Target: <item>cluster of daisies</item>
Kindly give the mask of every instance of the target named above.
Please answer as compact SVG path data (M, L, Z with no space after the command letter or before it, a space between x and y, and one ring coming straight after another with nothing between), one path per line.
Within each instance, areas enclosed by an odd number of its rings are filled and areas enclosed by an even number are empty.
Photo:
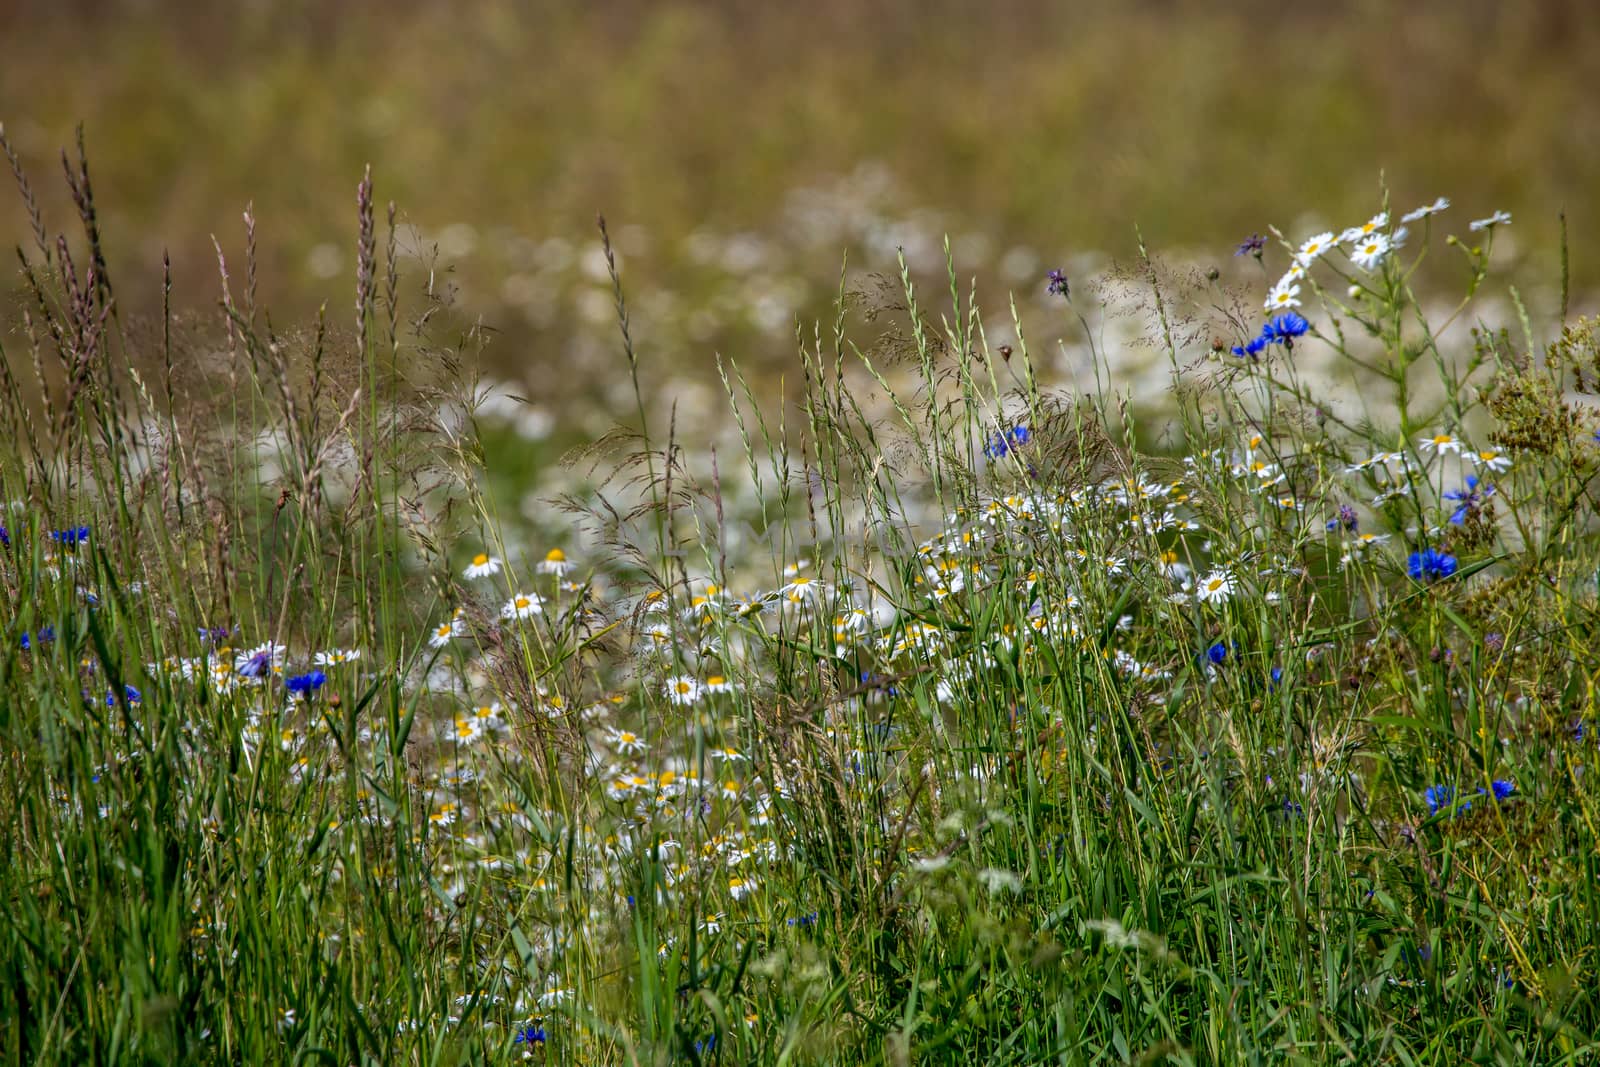
M1394 253L1405 246L1410 234L1409 225L1426 220L1450 208L1448 199L1441 197L1401 216L1397 223L1392 222L1389 211L1380 212L1361 224L1350 226L1336 234L1331 230L1314 234L1290 249L1292 255L1290 267L1269 289L1263 305L1269 313L1290 311L1302 306L1301 293L1312 268L1335 252L1342 253L1349 265L1366 274L1376 273ZM1511 215L1498 210L1493 215L1470 222L1472 232L1486 232L1511 223ZM1347 280L1352 297L1363 290L1361 279L1335 267L1336 272ZM1259 245L1252 239L1253 250L1259 252Z

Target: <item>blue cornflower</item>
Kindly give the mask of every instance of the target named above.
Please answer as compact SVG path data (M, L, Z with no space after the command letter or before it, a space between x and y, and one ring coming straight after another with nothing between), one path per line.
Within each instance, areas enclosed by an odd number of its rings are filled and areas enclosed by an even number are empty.
M1490 790L1486 790L1481 787L1477 788L1480 795L1488 796L1492 793L1493 799L1497 802L1506 800L1514 793L1515 787L1511 781L1496 779L1491 782Z
M1433 581L1449 577L1455 573L1458 567L1458 561L1453 555L1430 548L1412 552L1408 558L1408 572L1414 580Z
M1239 244L1234 254L1236 256L1248 254L1260 258L1264 251L1266 240L1264 236L1258 233L1253 233Z
M1424 943L1416 946L1408 945L1403 948L1402 959L1409 963L1428 964L1432 959L1434 954L1431 944Z
M715 1034L711 1034L704 1038L695 1041L694 1046L695 1053L703 1055L715 1049L717 1042L717 1038Z
M306 674L290 677L285 681L285 685L289 692L308 695L319 689L328 680L325 672L321 670L314 670Z
M1220 665L1227 659L1229 652L1229 645L1219 641L1206 649L1203 658L1214 665Z
M236 657L235 669L240 676L253 679L265 678L272 669L274 659L282 651L271 644Z
M1007 455L1013 450L1025 446L1031 441L1032 435L1028 427L1019 424L1004 432L996 432L990 435L984 449L985 454L992 459L998 459Z
M547 1040L546 1032L543 1026L538 1024L528 1024L518 1030L513 1039L513 1044L544 1044Z
M53 626L47 625L40 629L35 637L31 638L27 631L21 635L20 646L21 650L28 651L33 647L34 642L45 643L53 641L56 635Z
M1461 525L1469 514L1480 506L1482 500L1494 494L1494 487L1490 485L1479 488L1479 479L1475 476L1468 475L1464 489L1447 491L1442 495L1446 499L1459 503L1449 520L1452 524Z
M131 685L124 685L124 697L129 705L142 703L142 695L139 690ZM118 703L114 690L107 693L105 702L108 707L113 707Z
M10 547L11 543L8 530L4 525L0 525L0 546Z
M1243 346L1233 346L1231 354L1243 358L1256 358L1271 343L1264 333L1259 335Z
M888 676L876 674L870 671L861 671L859 678L862 685L871 686L891 697L898 696L898 690L891 684Z
M1052 295L1057 295L1070 299L1070 285L1068 279L1062 271L1054 269L1047 273L1048 284L1047 292Z
M1287 311L1267 321L1258 335L1244 346L1233 346L1232 353L1237 356L1254 358L1271 345L1279 343L1292 350L1294 339L1302 336L1309 331L1309 323L1304 317L1293 311Z
M1274 317L1263 327L1262 336L1267 338L1272 343L1280 343L1292 349L1294 339L1303 336L1309 329L1309 323L1304 317L1293 311L1286 311Z
M74 548L88 540L90 536L90 527L86 525L51 531L48 536L54 541L67 548Z
M791 927L808 928L815 925L819 917L819 913L815 911L808 914L797 917L792 917L786 920L786 924Z
M1464 814L1471 810L1471 800L1456 804L1456 789L1451 785L1434 785L1424 790L1424 799L1429 809L1430 815L1436 815L1443 811L1450 812L1455 815Z

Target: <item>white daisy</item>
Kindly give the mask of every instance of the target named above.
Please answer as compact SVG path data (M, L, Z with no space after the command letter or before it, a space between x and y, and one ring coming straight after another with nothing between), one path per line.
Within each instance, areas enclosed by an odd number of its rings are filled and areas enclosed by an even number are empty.
M671 703L681 706L689 706L697 702L703 694L703 687L698 680L690 676L673 676L663 682L663 692Z
M859 607L853 607L840 616L836 616L834 623L836 630L856 634L864 633L871 628L872 621L871 614L867 611Z
M1448 209L1450 201L1442 195L1431 204L1422 206L1402 216L1401 221L1405 223L1415 222Z
M501 706L497 701L489 705L483 705L476 707L473 711L472 716L478 724L486 730L493 730L501 728L505 723L501 715Z
M1270 290L1264 303L1265 309L1269 311L1282 310L1297 307L1301 305L1299 298L1300 286L1287 279L1282 279Z
M797 604L814 600L821 595L824 590L824 584L811 578L796 573L790 582L783 586L779 591L780 595L790 602Z
M464 576L469 579L477 579L489 577L499 573L502 568L502 560L484 553L478 553L464 570Z
M1498 225L1507 225L1511 223L1512 217L1509 213L1503 210L1498 210L1489 217L1472 221L1469 226L1471 230L1477 232L1489 230Z
M1437 452L1439 454L1451 453L1460 454L1462 450L1462 442L1449 433L1440 433L1420 441L1420 446L1423 451Z
M1368 272L1380 265L1389 252L1392 246L1391 240L1388 235L1381 233L1375 233L1359 238L1350 252L1350 260Z
M451 738L457 743L468 745L476 743L482 736L484 731L482 725L475 718L467 717L457 717L450 733Z
M614 728L608 728L606 732L606 741L618 752L625 755L640 755L648 750L648 744L638 735L630 731Z
M1486 450L1472 453L1471 457L1474 463L1487 468L1498 473L1502 473L1510 469L1512 462L1510 458L1499 450Z
M1361 242L1370 237L1378 234L1388 226L1388 212L1381 212L1370 219L1365 224L1348 228L1341 234L1339 239L1341 243L1354 242Z
M1197 583L1197 597L1202 602L1213 602L1220 603L1226 600L1237 590L1237 579L1225 568L1219 568L1212 571Z
M1330 232L1323 232L1307 239L1300 247L1295 257L1295 262L1303 267L1307 267L1318 258L1334 246L1334 235Z
M559 548L554 548L547 553L544 559L536 564L535 571L542 574L553 574L559 576L563 576L574 570L576 565L568 561L563 551Z
M542 600L537 594L527 593L521 593L512 597L501 609L501 617L508 620L520 620L530 618L542 612Z
M441 648L453 638L462 635L464 631L459 618L452 619L434 628L429 637L429 645L434 648Z
M321 667L337 666L357 661L362 657L359 649L345 650L334 649L315 653L313 660L314 665Z
M571 991L561 985L558 979L552 976L547 983L545 991L539 995L537 1003L540 1008L550 1008L566 1003L571 997Z

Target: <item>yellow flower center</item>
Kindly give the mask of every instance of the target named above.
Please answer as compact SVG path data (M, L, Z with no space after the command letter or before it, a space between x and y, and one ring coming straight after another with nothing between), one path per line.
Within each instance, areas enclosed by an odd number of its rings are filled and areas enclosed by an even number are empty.
M566 558L563 551L559 547L549 551L545 557L548 562L564 562Z
M489 559L488 554L480 553L473 558L472 562L474 566L482 566L488 563Z

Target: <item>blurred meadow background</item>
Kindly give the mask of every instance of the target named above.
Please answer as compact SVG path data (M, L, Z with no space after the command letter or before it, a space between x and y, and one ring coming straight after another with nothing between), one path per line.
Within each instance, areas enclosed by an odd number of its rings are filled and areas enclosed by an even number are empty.
M1561 210L1574 234L1594 230L1600 207L1600 16L1587 0L1377 2L911 3L568 3L52 2L17 0L0 10L0 105L12 143L34 175L49 175L78 122L85 125L122 306L154 307L163 249L171 249L178 299L214 311L214 235L237 252L248 202L261 225L259 297L285 321L345 303L354 254L349 198L365 163L373 163L378 199L400 204L407 251L436 259L459 313L494 329L484 366L535 402L524 421L528 433L601 432L631 400L616 352L612 302L594 217L606 213L656 378L688 411L721 404L712 353L738 358L768 396L785 370L794 378L795 323L827 318L847 254L852 286L872 271L895 276L900 248L916 277L943 283L946 234L959 276L992 303L1016 291L1024 329L1048 347L1064 330L1043 274L1059 267L1077 284L1136 254L1136 225L1152 250L1254 284L1261 270L1231 252L1242 238L1277 224L1293 239L1371 212L1385 180L1402 206L1446 194L1474 218L1504 208L1518 221L1498 245L1499 266L1551 306ZM1110 345L1109 361L1129 377L1167 370L1154 353ZM1600 267L1581 256L1571 266L1575 293L1600 286ZM0 241L24 241L27 217L0 211ZM48 210L69 207L57 183L36 180Z

